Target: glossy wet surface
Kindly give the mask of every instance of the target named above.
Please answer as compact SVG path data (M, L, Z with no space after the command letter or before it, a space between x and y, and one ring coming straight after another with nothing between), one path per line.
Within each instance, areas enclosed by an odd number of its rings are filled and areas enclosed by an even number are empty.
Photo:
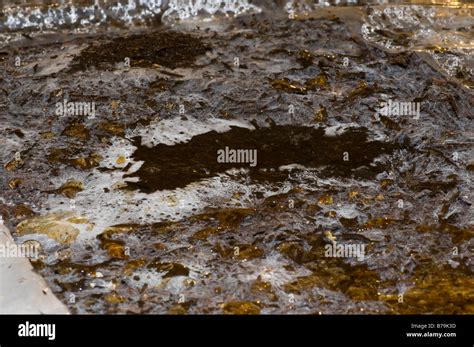
M2 153L0 212L7 224L16 228L16 241L38 240L44 252L35 265L61 300L76 313L473 313L472 142L473 97L469 82L469 61L463 62L457 75L434 63L432 55L409 46L400 52L387 50L378 40L380 36L363 37L360 21L368 19L363 9L329 10L313 18L270 18L264 15L245 16L205 28L178 28L180 33L169 33L163 28L143 32L69 36L58 34L15 42L1 49L0 94ZM217 162L217 150L227 148L257 150L257 166ZM56 116L56 103L65 101L96 102L96 115ZM388 100L420 103L421 116L378 114L381 103ZM364 246L364 257L330 257L324 250L331 244ZM153 36L155 45L140 52L135 49ZM120 64L131 53L130 67ZM21 66L14 65L16 55L21 57ZM180 43L182 51L167 48ZM443 54L453 54L452 46Z

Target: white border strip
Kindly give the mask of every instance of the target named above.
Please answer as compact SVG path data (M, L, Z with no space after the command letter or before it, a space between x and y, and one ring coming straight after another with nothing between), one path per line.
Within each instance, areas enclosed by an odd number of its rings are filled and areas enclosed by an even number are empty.
M0 257L0 314L69 314L67 307L57 299L42 277L35 272L32 266L27 258L23 257L12 258ZM7 245L15 242L12 237L8 229L0 222L0 245Z

